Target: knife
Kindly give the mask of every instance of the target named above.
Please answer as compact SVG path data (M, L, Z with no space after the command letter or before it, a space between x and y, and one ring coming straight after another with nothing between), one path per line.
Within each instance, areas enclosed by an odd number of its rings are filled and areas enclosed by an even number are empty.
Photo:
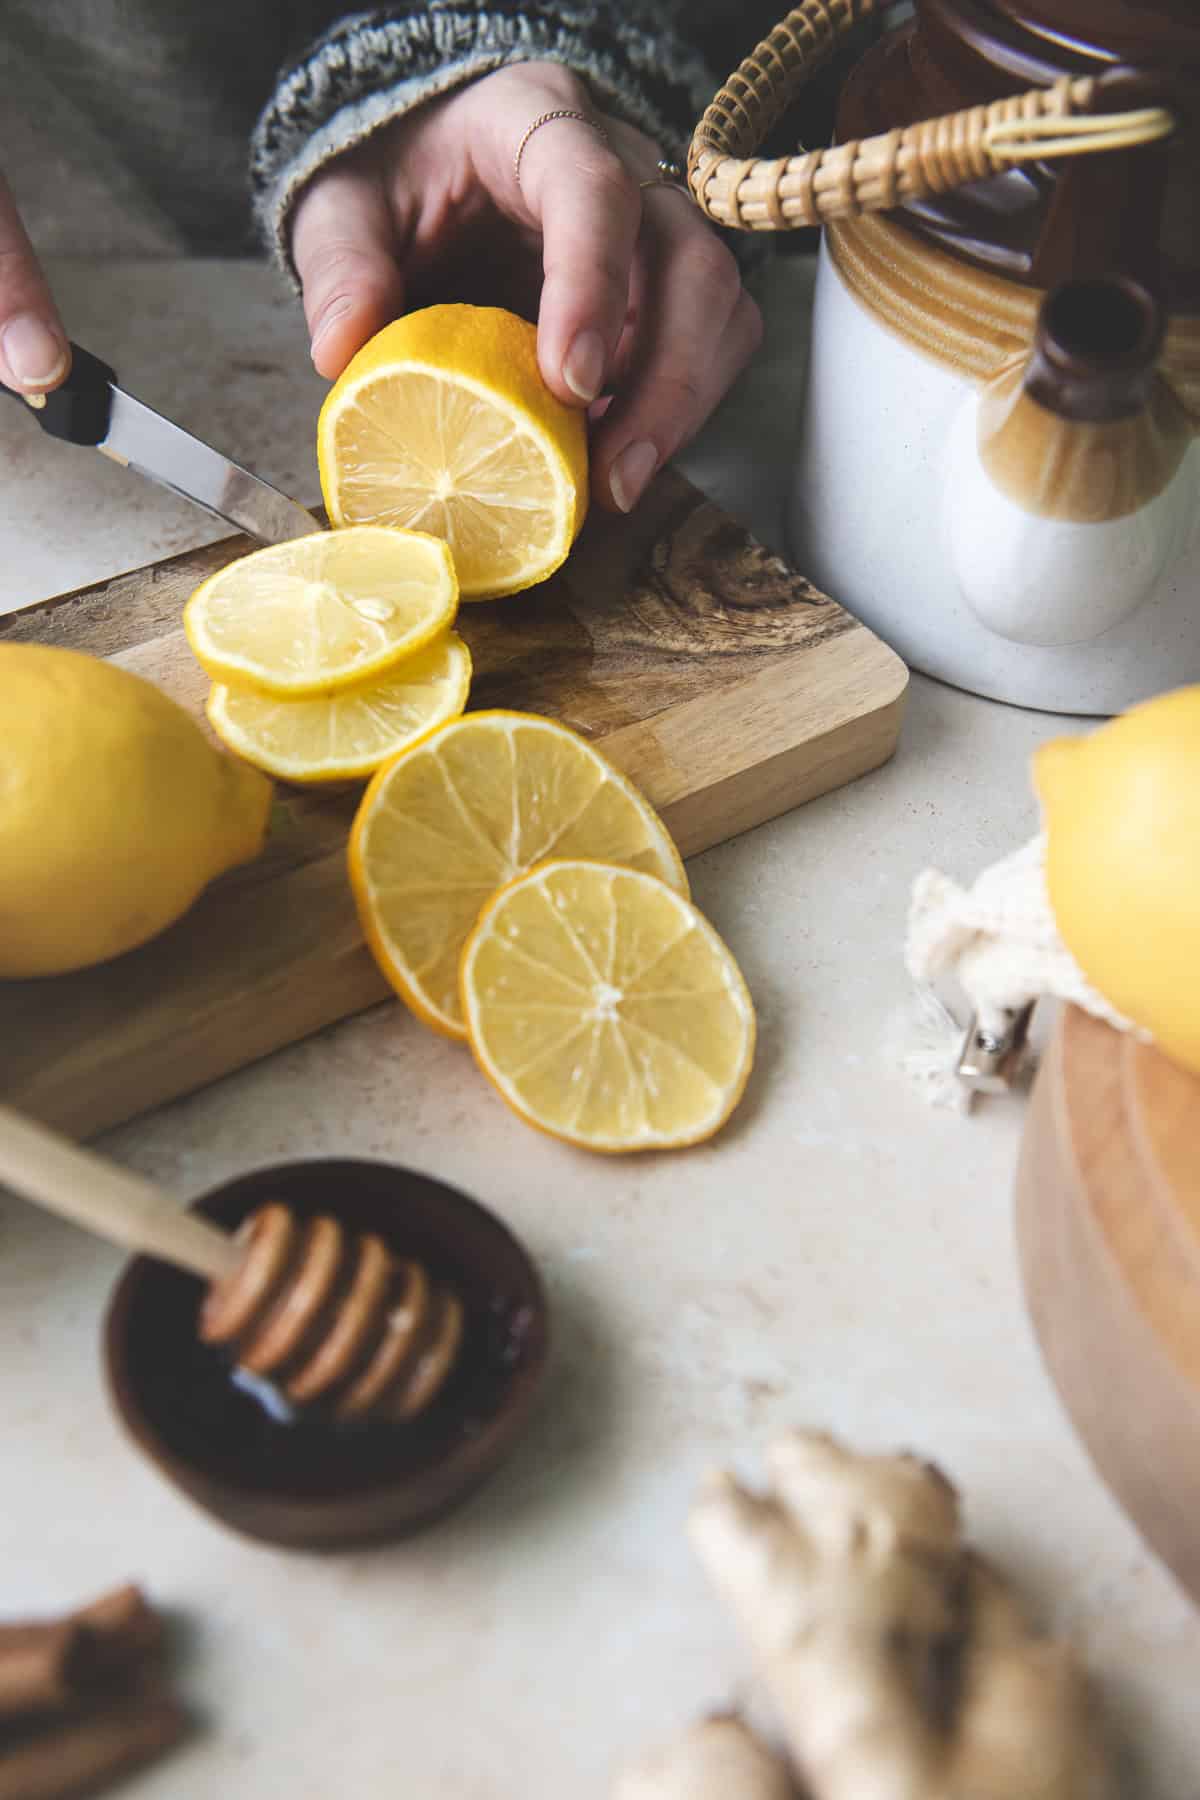
M73 343L70 373L58 388L44 395L13 395L26 401L44 431L66 442L94 447L112 459L152 479L264 543L277 543L322 530L320 522L302 506L123 390L110 366ZM1 386L0 393L14 392Z

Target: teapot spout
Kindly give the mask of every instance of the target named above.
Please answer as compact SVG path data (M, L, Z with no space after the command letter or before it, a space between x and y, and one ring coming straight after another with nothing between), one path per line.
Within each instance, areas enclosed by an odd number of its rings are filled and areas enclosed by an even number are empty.
M1024 365L1003 370L981 397L977 444L982 465L996 486L1023 510L1044 517L1096 525L1134 513L1156 498L1173 480L1191 438L1191 421L1170 385L1157 373L1166 324L1163 308L1146 289L1124 276L1066 282L1050 292L1042 305L1031 355Z
M1182 531L1190 529L1189 481L1176 478L1192 440L1192 419L1158 366L1165 330L1164 312L1148 291L1124 277L1069 282L1051 291L1043 305L1029 357L1007 364L958 416L949 446L943 518L962 598L983 624L1009 641L1049 647L1090 642L1136 611L1154 589Z

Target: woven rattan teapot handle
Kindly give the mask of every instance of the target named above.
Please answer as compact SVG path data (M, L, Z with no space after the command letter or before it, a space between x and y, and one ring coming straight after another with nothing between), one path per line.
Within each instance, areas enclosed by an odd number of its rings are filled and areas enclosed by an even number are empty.
M1064 78L1053 85L865 139L771 160L755 158L754 151L846 35L861 22L884 10L896 0L802 0L739 66L707 108L693 136L688 159L687 182L698 204L715 223L747 230L795 229L865 212L889 209L909 200L944 192L1011 167L1059 156L1135 147L1169 134L1176 127L1172 114L1160 106L1110 114L1090 112L1105 77Z

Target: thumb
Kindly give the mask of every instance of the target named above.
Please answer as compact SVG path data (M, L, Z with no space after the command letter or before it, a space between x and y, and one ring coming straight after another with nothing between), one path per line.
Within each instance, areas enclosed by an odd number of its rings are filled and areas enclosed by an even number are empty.
M292 257L302 285L304 308L311 335L311 355L319 374L334 379L364 342L402 309L404 284L394 254L394 229L389 209L377 178L361 169L334 164L314 178L297 204L291 235Z
M70 367L70 351L66 333L7 184L0 176L0 381L19 393L43 392L58 385Z

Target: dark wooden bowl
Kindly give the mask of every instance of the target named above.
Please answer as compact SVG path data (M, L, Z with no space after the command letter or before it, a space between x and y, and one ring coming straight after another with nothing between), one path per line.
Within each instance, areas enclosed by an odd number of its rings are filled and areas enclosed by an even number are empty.
M197 1315L204 1288L195 1278L144 1256L131 1261L114 1291L105 1322L106 1369L115 1407L134 1440L164 1475L221 1522L248 1536L294 1549L334 1549L401 1537L436 1519L471 1492L508 1452L529 1414L549 1350L546 1306L540 1279L529 1257L500 1220L463 1194L429 1177L383 1163L331 1159L267 1167L233 1180L193 1203L193 1209L232 1229L269 1198L282 1201L302 1217L327 1210L352 1229L371 1230L457 1288L466 1309L467 1331L456 1369L430 1408L411 1424L339 1427L308 1418L286 1425L270 1418L259 1402L233 1385L226 1357L198 1340Z

